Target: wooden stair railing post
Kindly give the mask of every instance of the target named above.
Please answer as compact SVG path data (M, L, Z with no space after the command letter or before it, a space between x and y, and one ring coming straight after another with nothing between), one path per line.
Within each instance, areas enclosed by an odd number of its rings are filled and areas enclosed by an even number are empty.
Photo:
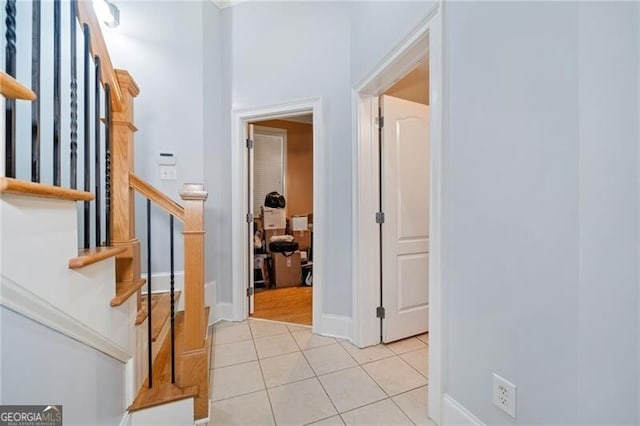
M112 102L111 153L111 223L107 225L111 227L112 245L117 246L124 246L128 250L117 256L116 280L119 282L136 280L140 278L140 241L136 239L135 226L135 194L129 183L129 175L134 172L134 134L137 129L134 125L134 99L139 93L139 88L129 73L123 70L115 70L116 76L122 91L123 98L118 111L115 107L115 98ZM138 294L138 305L141 305L141 298Z
M194 403L195 420L207 417L208 413L208 354L206 346L206 338L207 318L205 318L204 289L204 203L208 194L201 184L185 184L180 194L184 204L184 226L183 230L184 240L184 312L183 351L180 355L177 381L182 386L197 385L199 393Z

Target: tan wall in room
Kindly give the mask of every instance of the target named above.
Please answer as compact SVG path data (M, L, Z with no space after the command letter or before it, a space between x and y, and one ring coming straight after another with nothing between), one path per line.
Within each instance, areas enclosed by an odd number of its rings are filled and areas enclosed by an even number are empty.
M428 105L429 103L429 75L428 62L426 59L416 68L400 80L396 82L393 86L386 91L385 94L395 97L423 104Z
M281 120L270 120L254 123L261 126L287 129L287 167L285 181L286 188L287 216L305 215L313 212L313 132L311 124L298 123Z

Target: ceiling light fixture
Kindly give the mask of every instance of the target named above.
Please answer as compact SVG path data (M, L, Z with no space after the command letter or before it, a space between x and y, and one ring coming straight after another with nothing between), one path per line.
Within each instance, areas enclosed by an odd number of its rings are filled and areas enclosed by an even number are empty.
M119 10L114 4L109 2L105 0L94 0L93 4L97 17L109 27L114 28L118 26L120 22L119 19Z

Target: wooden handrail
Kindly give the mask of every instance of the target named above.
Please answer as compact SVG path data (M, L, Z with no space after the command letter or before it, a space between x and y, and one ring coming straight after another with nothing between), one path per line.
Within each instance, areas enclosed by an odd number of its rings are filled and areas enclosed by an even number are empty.
M10 99L32 100L36 99L35 93L12 77L4 72L0 72L0 92L5 98Z
M152 185L142 180L134 174L130 173L129 178L130 186L141 194L155 203L163 209L174 216L181 221L184 222L185 217L184 208Z
M7 193L47 198L51 198L72 201L90 201L94 199L93 193L78 190L63 188L55 186L37 183L11 178L0 177L0 193Z
M122 88L117 78L115 70L112 64L108 50L102 33L101 28L90 0L79 0L77 3L77 17L81 25L87 24L89 28L91 36L90 41L92 56L100 56L100 64L101 80L103 84L109 84L111 91L111 99L112 107L115 112L121 112L126 107Z

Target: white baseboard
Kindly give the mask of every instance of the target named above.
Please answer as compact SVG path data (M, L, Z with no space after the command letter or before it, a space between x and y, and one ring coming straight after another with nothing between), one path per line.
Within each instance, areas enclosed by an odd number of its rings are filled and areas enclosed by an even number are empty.
M152 293L161 292L165 292L170 291L170 272L161 272L159 273L152 273ZM174 275L174 286L176 290L182 291L184 288L184 271L177 271ZM147 275L142 273L140 278L147 279ZM143 288L143 292L146 292L146 283Z
M232 321L233 319L233 304L229 303L219 303L214 305L210 311L209 320L208 324L210 325L214 324L219 321L223 320Z
M210 308L208 323L208 325L212 325L212 318L215 318L215 314L217 302L217 295L216 290L217 292L216 280L205 283L204 293L205 301L205 306L209 306Z
M320 324L313 324L313 332L326 336L347 339L351 339L350 333L352 320L350 317L340 315L328 314L322 314Z
M132 418L129 412L125 412L121 421L119 424L119 426L132 426Z
M160 405L132 412L131 414L132 420L132 426L164 425L171 426L192 426L194 423L193 417L194 403L194 398L187 398L181 400Z
M479 419L463 406L449 395L444 393L443 399L442 420L442 426L447 425L462 425L485 426Z

